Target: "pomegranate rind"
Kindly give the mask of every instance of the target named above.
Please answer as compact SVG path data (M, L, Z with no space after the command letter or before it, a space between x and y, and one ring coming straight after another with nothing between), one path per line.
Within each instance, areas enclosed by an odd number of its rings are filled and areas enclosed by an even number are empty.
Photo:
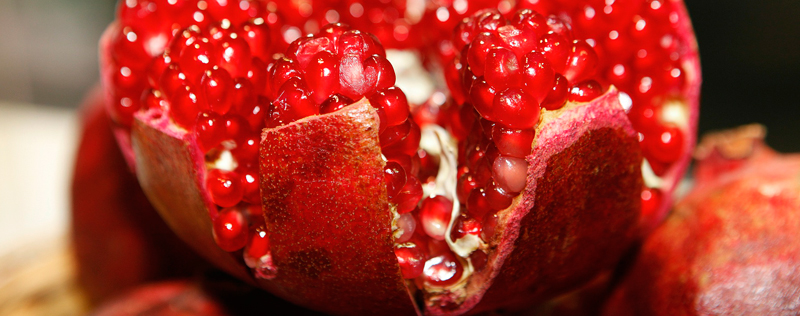
M379 122L376 110L363 100L334 113L306 118L278 128L264 130L261 143L260 162L262 202L271 247L272 259L278 273L271 281L281 289L277 294L297 304L314 308L327 313L347 315L410 315L418 313L403 279L393 250L392 227L393 215L390 209L383 177L384 162L381 157L378 133Z
M76 157L70 192L71 222L71 234L77 266L77 278L80 285L91 301L97 303L139 284L172 277L188 276L197 268L205 265L167 226L144 195L135 176L131 173L112 133L112 122L106 111L102 90L97 87L88 94L81 110L81 135Z
M216 208L204 188L203 181L205 173L204 159L197 146L191 139L191 134L171 129L165 114L159 119L150 119L146 114L152 113L137 113L131 130L132 148L137 160L136 175L145 194L167 224L181 239L185 241L197 252L219 268L245 281L254 283L251 273L241 260L236 258L233 253L222 251L213 239L211 218L216 216Z
M645 242L629 273L613 294L604 311L608 315L795 315L800 313L800 246L796 233L800 227L800 155L779 155L764 145L761 139L748 136L752 126L736 131L741 137L732 139L728 136L704 138L697 150L707 149L695 169L696 185L686 197L677 203L671 215ZM707 147L706 140L716 141L728 138L723 148L716 144ZM728 156L732 150L742 155ZM742 147L748 141L750 148Z
M460 314L512 306L523 307L552 298L588 282L602 272L611 269L635 240L638 233L642 179L640 166L642 160L637 135L620 104L618 91L613 87L602 96L586 104L569 104L560 111L544 111L531 154L526 157L528 164L526 188L508 209L499 212L496 237L488 245L494 250L490 253L487 269L474 274L467 285L464 297L460 298L453 294L436 297L440 301L464 302L452 309L447 309L448 304L431 304L426 311L432 314Z

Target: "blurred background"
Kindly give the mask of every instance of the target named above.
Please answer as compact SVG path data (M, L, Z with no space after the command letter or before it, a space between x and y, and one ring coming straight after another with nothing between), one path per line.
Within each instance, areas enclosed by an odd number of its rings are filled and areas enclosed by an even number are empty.
M800 90L800 17L800 0L768 0L762 1L742 0L720 1L686 0L697 35L701 53L704 81L702 92L700 133L758 121L768 127L768 142L780 151L800 151L800 143L795 137L800 134L800 115L798 97ZM84 93L97 79L97 41L103 29L112 19L116 0L0 0L0 100L44 106L66 108L76 108Z

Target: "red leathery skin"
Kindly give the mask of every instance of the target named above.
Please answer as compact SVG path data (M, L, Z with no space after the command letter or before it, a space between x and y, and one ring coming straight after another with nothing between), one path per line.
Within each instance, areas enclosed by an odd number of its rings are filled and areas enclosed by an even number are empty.
M604 310L605 315L795 315L800 311L796 303L800 290L800 246L796 235L800 221L797 207L800 203L800 157L796 154L779 154L764 144L764 127L756 125L749 125L703 137L695 154L698 160L694 174L695 183L688 195L679 201L666 221L653 232L644 243L630 270L612 295Z
M263 204L273 257L278 273L273 282L282 289L285 298L302 305L312 303L323 311L338 314L346 311L351 314L415 314L415 309L401 276L397 260L394 255L391 228L392 217L387 208L386 188L383 182L383 168L378 141L378 124L375 111L368 103L361 101L331 114L300 120L288 125L264 131L262 138L261 161ZM319 179L341 179L335 182L320 182ZM316 286L308 287L308 282L315 282Z
M93 303L97 303L141 283L173 277L190 276L196 268L206 266L167 226L141 191L138 181L127 166L113 135L111 118L107 114L101 89L94 89L89 93L82 110L82 127L81 141L77 151L70 195L72 238L77 264L77 281Z

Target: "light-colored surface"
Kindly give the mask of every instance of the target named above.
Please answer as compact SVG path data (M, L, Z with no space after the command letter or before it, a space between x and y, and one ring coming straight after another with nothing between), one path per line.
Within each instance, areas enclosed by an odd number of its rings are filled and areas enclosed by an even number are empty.
M27 245L36 244L60 238L66 239L69 219L68 210L69 201L68 192L74 155L77 144L77 118L74 111L36 106L4 103L0 101L0 257Z

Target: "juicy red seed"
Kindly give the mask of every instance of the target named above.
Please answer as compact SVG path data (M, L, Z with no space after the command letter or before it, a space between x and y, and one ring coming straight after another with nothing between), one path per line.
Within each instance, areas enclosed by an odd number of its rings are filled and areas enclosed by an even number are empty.
M123 95L121 95L116 101L111 109L112 109L111 115L114 120L120 124L127 126L131 126L133 119L133 114L141 108L142 104L138 98L130 97Z
M515 129L528 129L532 128L537 124L539 119L540 109L538 102L529 94L518 88L510 88L503 91L494 98L492 113L495 121L507 127Z
M507 48L503 47L495 47L490 49L486 57L484 76L486 82L496 90L501 91L513 85L516 85L519 80L520 72L520 64L514 52Z
M504 43L499 39L497 35L489 32L482 32L474 38L468 48L467 55L467 59L471 72L479 77L484 75L485 63L490 50L495 47L501 47Z
M251 81L254 87L255 94L264 95L267 91L267 79L268 65L266 64L259 58L254 57L251 61L251 68L247 72L246 76L247 80Z
M251 110L253 106L256 102L257 96L254 91L254 86L250 81L241 77L233 79L232 86L233 89L230 91L232 107L233 111L246 117L252 113Z
M233 98L232 89L234 86L233 80L227 70L216 68L214 68L205 72L201 80L201 89L211 111L221 115L225 114L231 109Z
M172 60L168 53L163 53L157 57L152 60L150 65L147 71L147 82L151 87L155 87L159 85L161 77L166 70L169 66Z
M451 239L455 241L467 235L472 235L479 236L482 230L480 222L475 219L470 217L465 214L461 214L456 220L453 227L451 231Z
M481 187L485 186L492 177L492 165L485 158L478 161L476 166L474 174L474 178L478 186Z
M658 128L660 124L657 114L657 109L652 104L646 103L638 103L633 105L630 111L629 116L636 130L647 134L649 132L655 132Z
M237 173L230 171L226 171L218 169L211 169L206 176L206 187L214 203L222 207L230 207L239 203L243 199L244 190L241 177Z
M427 257L424 249L412 242L406 242L395 247L395 253L404 279L412 279L422 275Z
M380 135L380 141L381 147L386 147L394 144L400 141L407 136L410 131L411 127L411 120L407 120L405 123L394 126L389 127L384 131Z
M467 200L467 213L471 216L475 218L480 218L493 209L489 205L486 192L481 188L477 188L472 190Z
M252 20L246 23L242 27L242 32L239 33L248 43L252 51L252 55L261 59L262 60L268 60L271 56L271 41L269 28L262 20L258 19L256 20Z
M178 65L173 63L166 68L161 76L159 81L160 89L166 96L168 99L172 96L188 83L185 75L180 69Z
M468 173L466 173L460 177L457 184L457 195L460 202L466 204L470 194L473 190L477 188L477 184L472 175Z
M481 220L482 226L481 239L488 243L492 241L494 237L495 232L498 221L498 215L496 212L492 212L485 215L482 221Z
M203 38L184 48L179 59L182 71L186 74L188 81L194 84L199 83L200 79L205 71L212 68L212 62L217 60L216 52L212 44Z
M385 122L381 120L381 130L404 123L408 118L410 113L409 110L408 102L404 93L398 87L390 87L390 88L379 91L369 98L371 105L377 108L379 112L383 112L386 119Z
M660 190L653 188L644 188L641 193L642 212L642 216L646 217L654 215L660 206L662 199L662 194Z
M275 101L273 110L270 114L270 119L275 126L287 124L308 116L319 114L319 105L314 102L311 98L311 92L306 85L305 82L297 77L292 77L283 84Z
M207 107L201 98L186 86L179 89L175 93L170 99L170 116L176 124L186 129L190 129L195 122L199 112Z
M213 234L217 244L222 250L230 252L238 250L245 246L248 240L248 226L246 218L240 210L235 208L224 208L213 221Z
M495 120L494 110L493 105L496 94L496 90L483 80L477 80L473 82L469 92L470 98L474 107L483 118L489 120Z
M448 286L454 284L459 280L460 280L463 273L463 267L461 263L451 251L448 250L440 254L433 255L425 262L423 272L424 280L428 283L437 286Z
M267 79L270 89L270 98L275 99L280 91L284 83L293 77L300 76L300 73L297 69L296 63L291 59L284 57L277 60L271 70L268 80Z
M420 222L424 230L428 236L435 240L444 240L446 231L450 221L453 208L453 202L441 195L436 195L438 196L429 197L423 200L420 209Z
M159 114L164 111L168 108L168 103L164 100L163 95L159 90L149 89L145 93L142 104L143 107L148 110L157 110Z
M406 183L391 202L397 204L397 209L398 213L405 213L409 212L415 208L422 197L422 188L420 183L415 177L411 176L407 178Z
M549 33L540 39L540 48L541 52L550 62L555 72L559 73L563 73L567 65L567 60L571 52L572 45L566 38L555 33Z
M408 241L414 234L416 229L417 223L415 217L410 213L406 213L400 215L397 221L397 225L398 229L402 231L401 235L396 238L395 243L402 243Z
M237 169L237 173L241 174L241 178L243 189L243 200L248 203L255 204L260 204L261 202L259 186L259 173L257 169L256 170L242 169L241 167Z
M253 59L249 46L245 39L238 37L226 37L217 45L220 47L218 63L219 67L229 72L232 77L243 77L247 76L247 72L251 69L251 63Z
M207 113L203 113L197 117L197 122L194 124L195 128L195 135L201 151L205 153L212 149L225 139L225 130L224 121L217 115Z
M672 163L680 159L683 152L684 142L682 131L677 126L670 124L662 125L658 131L654 133L645 135L645 143L644 152L646 157L663 163Z
M393 200L405 185L407 181L407 176L404 168L400 164L395 161L388 161L384 167L384 180L387 187L388 199Z
M505 25L497 29L499 36L506 46L512 50L516 56L522 56L535 49L538 44L535 40L537 37L534 30L531 28L518 25Z
M598 57L593 48L584 41L577 40L572 44L571 52L568 58L566 68L563 73L564 77L571 82L579 82L592 77L595 73L598 63Z
M522 130L505 128L501 126L497 126L492 130L493 135L492 139L500 154L512 157L523 158L531 153L531 148L535 134L535 131L531 129Z
M496 210L501 210L506 208L510 206L513 201L515 194L506 191L495 183L495 181L491 181L484 190L486 194L486 199L488 204L491 209Z
M254 164L258 162L260 142L260 134L252 134L248 136L241 139L241 142L237 142L235 149L231 151L232 154L240 166L241 165L250 164Z
M358 100L362 98L371 86L365 77L363 61L361 59L360 54L349 54L341 57L339 63L339 81L341 93L347 97L354 100Z
M250 268L254 268L258 266L258 262L260 258L268 253L270 247L268 235L265 227L261 226L254 230L250 237L250 239L245 246L244 257L245 262Z
M552 89L555 79L555 73L551 64L542 54L536 51L534 51L525 55L523 63L522 80L527 92L531 94L537 101L541 103Z
M494 160L492 168L493 177L497 185L505 191L512 193L520 192L525 187L527 179L527 170L528 164L523 158L507 157L502 156Z
M320 109L320 114L331 113L340 110L345 107L353 103L354 101L340 94L333 94L321 104Z
M400 154L408 156L416 156L416 152L419 147L421 136L421 131L418 125L412 120L408 120L410 123L410 129L408 135L400 141L390 146L383 148L383 153L386 155Z
M545 99L542 103L542 107L548 110L555 110L560 108L564 105L566 101L568 96L569 84L568 80L560 74L555 74L555 83Z
M390 62L385 57L378 55L372 55L364 62L365 74L369 82L375 82L374 86L365 93L368 95L394 86L396 81L396 76L393 68Z
M602 88L598 82L593 80L589 80L580 82L571 87L569 93L569 101L576 102L588 102L600 96L603 92Z
M324 102L339 89L339 77L338 62L333 54L328 51L322 51L315 54L308 64L305 70L306 80L308 84L312 89L315 102L320 103Z

